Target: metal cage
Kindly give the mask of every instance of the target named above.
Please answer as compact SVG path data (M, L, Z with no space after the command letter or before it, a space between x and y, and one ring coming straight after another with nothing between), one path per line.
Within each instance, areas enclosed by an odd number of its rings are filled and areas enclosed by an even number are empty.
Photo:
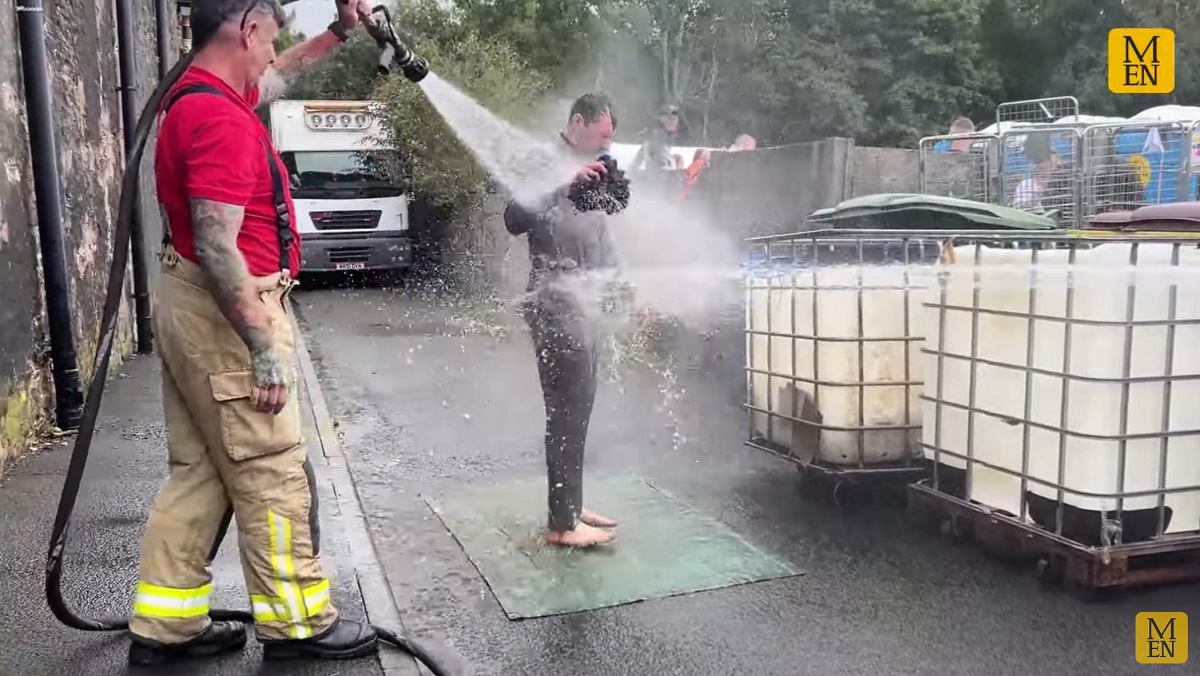
M1082 158L1082 130L1064 125L1040 125L1035 127L1023 127L1003 132L1001 136L1002 155L999 186L1001 204L1026 210L1053 210L1059 212L1059 222L1065 226L1074 226L1079 223L1080 205L1080 185Z
M919 146L920 193L993 203L998 201L1000 154L1000 136L993 134L977 133L932 136L921 139Z
M882 231L825 230L748 239L749 259L758 262L746 274L746 408L749 418L748 444L812 469L852 480L868 475L907 481L925 475L928 468L920 459L916 439L920 431L918 394L922 383L914 375L920 336L911 330L915 323L914 292L929 282L917 278L922 267L930 273L949 231L918 238L898 238ZM891 315L894 331L868 331L871 309L894 303L901 309ZM871 355L890 351L898 360L885 375L871 370ZM882 418L867 410L880 391L892 394L892 409ZM830 356L851 365L834 375L828 367ZM838 400L842 415L829 415L830 400ZM831 315L824 303L838 300ZM839 326L827 326L833 316Z
M1192 166L1192 125L1175 122L1120 122L1090 125L1083 132L1083 184L1082 219L1112 211L1130 211L1142 206L1191 200Z

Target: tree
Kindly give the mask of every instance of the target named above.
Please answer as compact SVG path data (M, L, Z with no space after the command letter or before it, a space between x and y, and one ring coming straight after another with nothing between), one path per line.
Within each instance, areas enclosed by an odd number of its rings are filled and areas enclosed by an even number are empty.
M438 206L461 214L476 206L486 189L487 175L434 107L422 90L398 76L385 80L374 92L392 140L405 165L404 177L413 190ZM436 67L424 89L457 85L490 112L510 121L520 121L531 105L546 90L547 80L527 67L508 44L470 34L451 41L438 40L437 36L417 37L416 49Z
M1083 113L1127 116L1154 104L1198 102L1200 89L1200 0L847 0L457 0L453 3L419 0L397 13L420 50L438 55L434 70L490 106L503 106L507 82L531 102L544 90L553 91L559 103L587 89L608 91L622 116L617 139L628 142L664 101L680 105L694 142L721 146L743 131L774 145L840 135L853 137L863 144L911 146L924 135L944 133L952 116L964 114L985 125L1000 102L1068 95L1078 97ZM1165 26L1176 30L1177 91L1171 96L1113 95L1107 88L1107 37L1109 29L1127 26ZM319 97L370 97L374 83L366 76L375 55L369 41L355 42L301 92ZM388 96L416 96L418 89L391 83ZM413 120L438 119L429 109L412 108ZM460 165L445 175L478 177ZM393 101L407 107L424 105L416 98ZM439 141L431 147L456 147Z

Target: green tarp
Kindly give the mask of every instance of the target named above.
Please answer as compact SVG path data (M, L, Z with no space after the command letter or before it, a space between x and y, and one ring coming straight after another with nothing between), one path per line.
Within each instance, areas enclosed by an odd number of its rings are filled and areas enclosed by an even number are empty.
M615 542L585 551L542 545L539 536L546 516L546 480L528 480L470 490L460 495L427 501L485 579L510 620L576 612L802 574L797 569L748 543L731 529L638 477L589 478L586 484L590 508L620 521Z
M921 230L947 229L964 230L982 230L1053 231L1059 227L1056 213L1036 213L999 205L964 199L920 194L896 193L885 193L862 196L841 202L837 206L816 211L809 218L809 228Z

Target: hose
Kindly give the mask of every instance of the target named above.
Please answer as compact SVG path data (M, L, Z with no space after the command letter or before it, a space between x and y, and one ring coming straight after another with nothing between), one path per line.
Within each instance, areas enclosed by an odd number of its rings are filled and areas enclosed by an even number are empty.
M130 246L132 217L139 198L139 178L141 161L160 106L166 94L191 64L193 54L187 53L165 76L149 98L136 124L134 141L122 177L118 219L113 234L113 251L98 343L83 413L78 429L51 534L46 567L46 599L55 618L69 628L92 632L128 630L129 618L96 619L78 616L67 604L62 591L63 562L70 522L79 493L95 430L110 363ZM435 676L450 676L451 671L439 664L428 650L404 636L385 628L373 626L379 638L413 656ZM252 613L240 610L213 609L209 616L214 620L253 622ZM222 531L218 542L225 537Z

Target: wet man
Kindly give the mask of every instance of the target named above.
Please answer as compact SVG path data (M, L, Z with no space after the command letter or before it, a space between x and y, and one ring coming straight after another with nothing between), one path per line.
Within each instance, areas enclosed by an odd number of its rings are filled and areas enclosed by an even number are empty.
M531 329L546 412L545 449L548 473L548 530L545 540L552 545L586 547L610 542L615 521L583 508L583 469L585 444L597 386L597 342L593 300L584 289L589 273L615 267L615 257L608 231L608 215L602 210L579 212L568 197L569 186L563 186L532 208L513 201L505 211L505 224L512 235L527 235L531 261L531 273L522 312ZM574 102L560 137L567 150L581 162L576 180L594 179L605 173L605 166L595 159L609 149L616 127L616 116L611 101L603 95L586 94Z
M326 32L277 56L273 46L286 17L276 0L194 0L191 17L195 58L164 101L155 160L156 185L164 218L163 272L158 284L153 320L162 366L162 386L171 475L155 500L141 546L139 577L131 622L130 664L147 665L241 649L248 635L242 623L210 621L211 561L231 516L236 516L241 562L264 659L309 658L342 659L374 653L377 637L371 627L342 619L330 600L330 581L321 563L314 479L306 457L295 385L293 334L286 301L299 265L298 237L285 169L254 109L278 98L299 73L335 49L370 11L366 0L338 4L337 17Z

